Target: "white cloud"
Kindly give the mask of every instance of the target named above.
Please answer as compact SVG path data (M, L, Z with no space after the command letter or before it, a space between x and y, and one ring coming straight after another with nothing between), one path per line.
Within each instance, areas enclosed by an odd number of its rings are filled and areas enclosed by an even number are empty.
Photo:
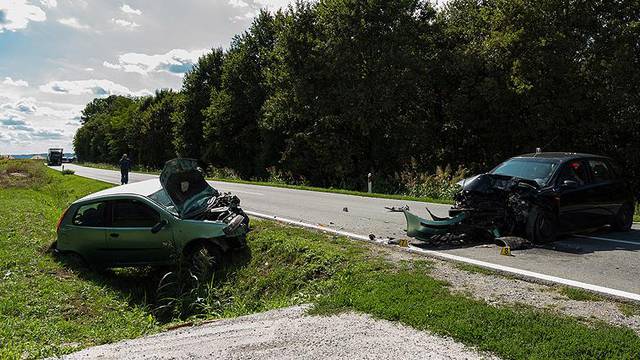
M48 8L53 8L57 7L57 0L40 0L40 3L44 6Z
M0 105L0 109L5 110L4 114L11 113L15 115L20 113L25 114L34 114L38 109L35 103L35 99L31 98L22 98L14 102L2 104Z
M5 77L4 82L3 80L2 84L7 85L21 87L28 87L29 85L27 81L18 79L14 80L10 77Z
M131 7L127 4L123 4L120 8L123 12L128 14L135 15L141 15L142 13L142 11L138 9L135 9Z
M235 16L231 19L233 20L238 21L246 20L250 20L257 16L258 12L258 10L250 10L241 15Z
M105 79L100 80L96 79L91 79L87 80L82 80L68 81L64 80L60 81L52 81L39 87L40 91L48 93L58 94L79 95L93 95L98 96L121 95L129 95L138 96L151 95L150 91L145 89L135 92L124 86Z
M39 22L46 20L46 14L40 7L30 4L25 0L0 0L0 33L4 32L5 30L14 31L26 28L30 21Z
M135 22L131 22L123 19L118 19L112 18L112 22L122 27L130 29L134 29L138 27L140 27L140 25Z
M88 67L84 69L85 71L92 72L94 71L94 68Z
M230 5L233 7L239 7L243 8L244 7L248 7L249 5L245 2L241 0L229 0L228 3Z
M108 68L124 70L126 72L133 72L145 75L151 72L166 72L174 74L182 74L190 70L197 61L198 58L210 50L205 49L188 51L183 49L174 49L164 54L151 55L136 53L127 53L119 56L116 64L105 61L103 65Z
M59 23L72 28L80 30L88 29L90 28L88 25L82 24L75 18L71 17L69 18L63 18L58 20Z
M281 8L282 8L286 9L289 4L293 2L289 0L255 0L256 5L258 5L260 9L261 8L266 8L270 10L277 10Z

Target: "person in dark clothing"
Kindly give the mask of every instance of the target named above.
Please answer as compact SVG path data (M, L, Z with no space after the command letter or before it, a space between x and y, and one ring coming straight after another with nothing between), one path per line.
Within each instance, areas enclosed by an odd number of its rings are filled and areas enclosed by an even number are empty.
M131 162L129 158L128 159L127 154L124 154L119 162L119 164L121 172L121 184L127 184L128 182L128 174L131 168Z

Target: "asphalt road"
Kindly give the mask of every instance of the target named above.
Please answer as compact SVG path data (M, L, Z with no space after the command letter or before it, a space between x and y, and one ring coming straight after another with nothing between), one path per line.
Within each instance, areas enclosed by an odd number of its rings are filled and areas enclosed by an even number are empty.
M494 246L479 246L442 250L440 252L509 267L627 292L640 295L640 227L634 224L634 230L628 233L610 233L604 232L583 237L566 238L544 247L514 251L511 256L499 255L499 248ZM242 207L247 210L367 236L373 234L378 237L405 237L405 221L402 213L390 213L383 207L409 205L412 211L426 217L425 205L436 215L446 216L449 206L412 201L372 198L348 195L211 181L212 186L219 190L232 192L240 197ZM116 171L97 169L65 164L65 168L74 170L77 175L119 184L121 175ZM130 173L129 178L132 183L153 178L157 175Z

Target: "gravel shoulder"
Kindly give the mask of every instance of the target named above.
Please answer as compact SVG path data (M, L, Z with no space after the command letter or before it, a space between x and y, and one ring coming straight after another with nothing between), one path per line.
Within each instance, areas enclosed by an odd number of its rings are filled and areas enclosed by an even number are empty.
M476 351L451 339L437 336L392 322L374 319L367 315L350 312L331 316L313 316L305 315L308 305L303 305L275 310L231 319L225 319L202 325L169 331L146 337L91 348L63 357L63 359L176 359L200 359L207 358L230 359L442 359L496 359L496 357Z

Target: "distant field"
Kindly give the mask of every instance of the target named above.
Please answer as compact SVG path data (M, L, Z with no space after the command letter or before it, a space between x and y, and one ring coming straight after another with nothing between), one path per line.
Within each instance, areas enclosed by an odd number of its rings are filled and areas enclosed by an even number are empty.
M632 330L586 319L577 319L523 306L495 306L449 291L447 283L436 280L429 275L431 263L424 260L393 262L384 259L377 248L363 243L266 221L254 221L248 238L249 252L235 256L226 269L217 276L211 286L202 288L195 300L184 299L168 319L154 317L155 287L160 273L149 269L107 271L101 274L70 264L66 258L57 259L47 250L55 237L55 224L62 210L73 200L83 195L111 186L101 182L58 173L32 161L0 161L0 314L0 358L39 358L67 353L81 348L157 332L176 323L242 315L303 303L315 303L314 312L323 314L349 310L360 311L446 336L509 359L586 359L621 358L636 359L640 357L640 339Z

